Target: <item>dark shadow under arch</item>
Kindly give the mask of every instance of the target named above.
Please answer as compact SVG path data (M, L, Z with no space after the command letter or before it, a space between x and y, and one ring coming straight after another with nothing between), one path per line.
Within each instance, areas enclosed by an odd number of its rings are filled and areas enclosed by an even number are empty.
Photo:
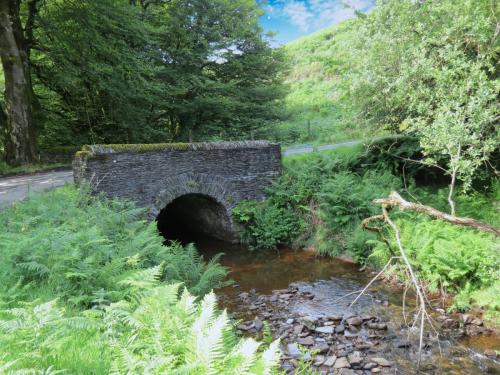
M235 241L230 214L225 206L220 203L215 199L207 195L195 193L188 193L177 198L166 205L160 212L157 217L157 224L160 232L166 239L177 239L183 241L189 242L198 235L208 236L231 242Z

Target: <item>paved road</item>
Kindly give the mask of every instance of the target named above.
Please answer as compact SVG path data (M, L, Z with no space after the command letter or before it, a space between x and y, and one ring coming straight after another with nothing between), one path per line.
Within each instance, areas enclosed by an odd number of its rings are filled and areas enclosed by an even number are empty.
M38 192L47 190L64 185L66 183L73 183L73 174L71 170L61 171L45 172L29 175L0 178L0 208L7 206L16 201L25 199L30 192Z
M67 183L73 183L73 174L71 170L46 172L29 175L0 178L0 208L5 207L16 201L22 200L26 198L30 192L38 192L47 190L61 186ZM347 146L362 143L358 140L334 144L329 144L315 147L307 146L292 148L284 151L283 155L289 155L307 153L318 151L329 150L344 146Z
M330 144L318 146L317 147L309 146L300 147L288 149L283 152L283 155L287 156L288 155L307 153L313 152L316 151L321 151L335 149L340 147L353 145L358 144L362 142L361 140L353 140L355 141L350 141L334 144Z

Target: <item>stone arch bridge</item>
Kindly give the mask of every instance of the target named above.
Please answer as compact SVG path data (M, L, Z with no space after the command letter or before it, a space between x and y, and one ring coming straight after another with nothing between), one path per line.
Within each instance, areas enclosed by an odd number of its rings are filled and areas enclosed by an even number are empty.
M281 153L280 146L266 141L246 141L241 142L135 145L98 145L86 146L76 154L73 163L74 177L77 184L88 180L95 192L102 192L111 197L120 197L133 200L140 206L148 208L152 216L158 219L160 230L168 235L168 231L181 228L209 235L226 241L235 242L239 240L238 227L233 221L231 211L242 200L263 200L265 196L264 189L281 174Z

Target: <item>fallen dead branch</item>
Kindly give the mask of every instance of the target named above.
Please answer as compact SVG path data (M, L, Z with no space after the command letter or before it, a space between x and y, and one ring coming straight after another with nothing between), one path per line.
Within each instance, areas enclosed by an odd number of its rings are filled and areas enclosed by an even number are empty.
M399 193L392 191L388 198L376 199L372 202L382 205L384 207L397 207L402 210L409 210L426 214L436 219L446 221L455 224L469 227L493 234L496 236L500 236L500 229L494 227L470 218L459 217L437 210L432 207L417 203L410 202L401 197ZM368 218L363 221L363 224L367 225L371 221L376 220L380 220L382 215L377 215L372 217ZM372 227L366 227L366 229L374 231Z

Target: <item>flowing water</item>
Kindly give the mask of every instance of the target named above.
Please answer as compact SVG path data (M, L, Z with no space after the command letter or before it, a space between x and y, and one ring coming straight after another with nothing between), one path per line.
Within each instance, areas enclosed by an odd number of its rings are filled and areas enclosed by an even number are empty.
M348 306L353 297L345 295L362 289L373 275L366 272L360 272L357 266L349 262L333 258L319 258L313 251L285 249L278 251L250 251L241 245L235 245L208 238L198 238L195 242L203 255L208 258L220 252L224 252L219 262L230 270L229 276L235 283L231 286L218 290L217 294L222 296L222 304L236 317L245 320L251 313L241 306L241 300L237 297L240 293L254 290L260 294L270 294L273 290L287 288L289 284L297 282L307 282L301 284L303 288L314 291L315 299L292 307L297 311L310 315L365 313L376 310L378 314L384 314L397 324L402 323L402 291L377 282L368 295L362 297L352 310L348 310ZM500 363L487 358L482 353L487 349L500 350L500 337L493 334L486 336L482 335L458 340L444 340L441 345L443 356L437 353L429 354L427 360L433 374L500 374ZM414 369L415 357L409 354L407 350L393 350L392 357L403 371L397 373L413 373L404 369Z

